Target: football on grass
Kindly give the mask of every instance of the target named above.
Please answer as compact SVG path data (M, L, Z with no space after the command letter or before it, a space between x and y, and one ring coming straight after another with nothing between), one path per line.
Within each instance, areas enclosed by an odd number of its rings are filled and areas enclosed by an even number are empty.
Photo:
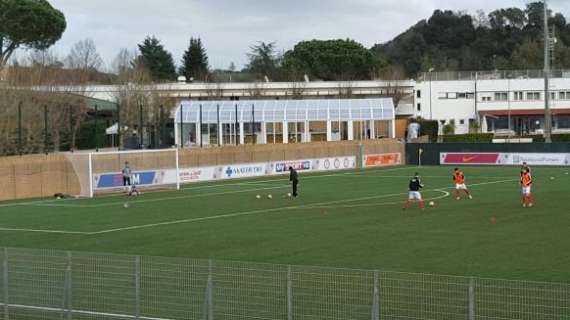
M428 203L430 207L434 207L435 206L435 202L433 201L431 201Z

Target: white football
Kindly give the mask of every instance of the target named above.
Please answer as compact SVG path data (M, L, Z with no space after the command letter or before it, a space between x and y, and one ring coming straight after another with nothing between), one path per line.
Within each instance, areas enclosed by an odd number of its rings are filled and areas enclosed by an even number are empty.
M256 196L257 199L261 199L261 197L259 194L257 195Z
M123 206L125 208L129 208L129 204L128 203L124 203Z
M435 206L435 202L434 201L430 201L429 204L430 208L431 207Z
M293 194L289 193L288 192L287 197L291 197L292 195Z
M267 197L268 199L272 199L272 195L270 193Z

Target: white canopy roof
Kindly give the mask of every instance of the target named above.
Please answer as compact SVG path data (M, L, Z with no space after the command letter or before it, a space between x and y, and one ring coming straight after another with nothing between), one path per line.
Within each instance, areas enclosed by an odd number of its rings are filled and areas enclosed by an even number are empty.
M174 116L176 123L180 123L181 115L184 123L200 123L200 106L202 106L202 124L214 124L218 122L218 105L219 107L219 123L234 123L236 119L236 106L237 108L237 122L252 122L252 118L255 117L255 122L281 122L286 121L293 122L316 121L343 121L394 120L395 116L394 104L392 98L376 98L374 99L322 99L300 100L271 100L227 101L183 101L177 108Z

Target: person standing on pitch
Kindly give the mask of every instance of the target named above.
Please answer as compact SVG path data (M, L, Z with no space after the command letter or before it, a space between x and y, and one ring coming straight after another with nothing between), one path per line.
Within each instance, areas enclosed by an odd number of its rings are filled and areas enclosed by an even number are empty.
M123 185L125 192L129 192L129 187L132 185L131 180L132 171L129 165L129 162L125 162L125 165L123 169L122 168Z
M297 192L299 180L297 171L290 166L289 168L290 174L290 180L292 184L292 195L294 198L298 196L298 192Z
M419 203L419 207L423 210L425 207L420 191L424 186L421 182L420 178L419 177L419 173L416 172L413 178L410 180L409 185L409 195L408 199L405 203L403 209L409 209L411 205L412 201L417 200Z
M465 183L465 178L464 174L459 168L455 168L454 171L453 176L453 180L455 184L455 188L456 198L458 200L460 200L460 192L462 191L467 195L469 199L472 199L472 196L468 190Z
M522 173L521 175L522 197L522 203L523 207L533 207L533 199L531 191L532 179L529 168L525 168Z

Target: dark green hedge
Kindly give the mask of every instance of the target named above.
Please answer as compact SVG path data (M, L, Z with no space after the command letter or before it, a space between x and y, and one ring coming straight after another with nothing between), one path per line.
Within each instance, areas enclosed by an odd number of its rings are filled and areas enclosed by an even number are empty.
M419 120L418 122L420 125L420 136L424 136L425 135L429 136L429 139L431 143L433 143L437 142L439 126L438 121L434 120L433 121L429 120Z
M491 143L493 138L493 133L482 133L480 134L473 134L451 135L443 135L441 140L445 143Z

